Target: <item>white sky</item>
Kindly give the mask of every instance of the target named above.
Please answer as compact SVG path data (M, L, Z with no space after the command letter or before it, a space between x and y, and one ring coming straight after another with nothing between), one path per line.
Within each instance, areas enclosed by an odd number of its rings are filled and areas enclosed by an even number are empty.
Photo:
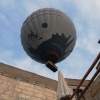
M100 0L0 0L0 62L14 66L31 72L47 77L54 79L57 79L57 72L55 73L51 72L45 65L38 63L32 60L25 52L22 47L20 39L20 30L23 23L27 16L31 14L34 10L35 11L40 8L47 8L47 7L51 8L55 8L60 10L66 13L72 20L76 28L77 36L77 42L75 47L73 51L70 55L70 56L60 63L56 64L66 78L82 78L85 73L94 60L97 55L100 51L100 44L97 43L100 38ZM93 74L95 70L90 74L91 75L87 78L90 79Z

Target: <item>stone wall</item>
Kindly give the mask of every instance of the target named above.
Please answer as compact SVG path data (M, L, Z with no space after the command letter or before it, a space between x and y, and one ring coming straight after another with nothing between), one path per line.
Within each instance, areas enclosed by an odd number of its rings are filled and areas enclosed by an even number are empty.
M94 81L87 91L86 90L85 96L86 100L100 100L100 74L99 74L95 81Z
M56 86L57 82L57 81L51 79L45 78L47 77L40 76L36 74L25 71L8 65L1 63L0 64L0 100L57 100L56 92L57 84Z
M0 75L0 100L57 100L56 93L54 90L49 89L42 86L37 85L33 84L31 84L18 80L13 79L5 76Z
M85 95L86 100L100 100L100 72L94 81L86 92ZM100 60L96 68L97 69L99 70L100 66Z
M55 80L50 79L33 73L29 72L16 68L12 66L7 65L2 63L0 63L0 100L57 100L56 92L57 90L57 81ZM66 80L71 90L75 89L80 82L80 80L76 79L67 79L66 77ZM88 81L85 81L81 87L81 89L85 89L84 88L87 84L90 81L86 80Z

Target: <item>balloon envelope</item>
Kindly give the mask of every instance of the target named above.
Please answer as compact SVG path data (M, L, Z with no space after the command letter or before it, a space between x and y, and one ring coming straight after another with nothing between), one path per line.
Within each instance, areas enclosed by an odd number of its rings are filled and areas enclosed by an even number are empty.
M27 18L24 22L21 29L21 42L23 46L24 49L29 56L34 60L41 63L46 63L48 61L52 61L54 63L60 62L61 61L67 57L72 51L75 45L76 41L76 31L74 25L69 17L64 13L56 9L50 8L43 8L45 9L40 9L34 12L29 16Z

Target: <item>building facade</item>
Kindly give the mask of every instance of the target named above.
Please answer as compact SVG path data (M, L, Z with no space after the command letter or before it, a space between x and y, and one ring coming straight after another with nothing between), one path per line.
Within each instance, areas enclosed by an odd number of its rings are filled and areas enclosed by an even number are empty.
M57 97L56 90L57 92L57 81L55 80L50 79L33 73L16 68L2 63L0 63L0 100L58 100ZM82 98L82 100L100 100L100 75L98 75L98 76L91 86L90 87L86 92L84 96L85 99ZM72 92L73 91L74 91L79 83L80 83L80 80L76 79L67 79L66 77L66 80ZM75 95L76 99L77 97L82 91L88 83L89 81L90 80L86 80L82 85L79 90L77 94Z

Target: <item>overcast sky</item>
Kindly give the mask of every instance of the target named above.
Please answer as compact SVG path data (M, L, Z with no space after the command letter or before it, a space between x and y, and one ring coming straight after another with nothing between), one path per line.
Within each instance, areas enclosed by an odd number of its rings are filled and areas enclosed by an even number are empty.
M59 73L54 73L50 70L44 65L34 61L26 54L22 47L21 42L20 35L21 31L21 27L23 23L27 16L31 14L33 12L41 8L55 8L60 10L64 12L70 17L73 22L75 26L77 35L77 39L75 47L73 51L70 55L68 55L70 56L60 63L56 64L66 78L78 78L78 79L82 78L85 73L96 57L100 50L100 44L97 43L100 38L100 0L0 0L0 62L17 67L40 75L54 79L57 79L57 74ZM94 72L92 72L88 78L89 79L90 79Z

